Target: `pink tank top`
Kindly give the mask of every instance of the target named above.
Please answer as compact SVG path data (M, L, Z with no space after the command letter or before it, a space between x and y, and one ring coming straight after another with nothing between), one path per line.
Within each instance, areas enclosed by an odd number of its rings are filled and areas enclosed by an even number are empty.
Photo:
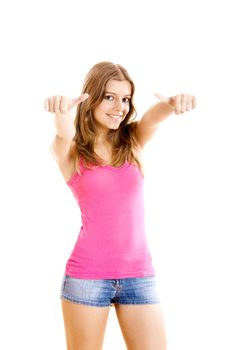
M117 168L109 165L103 166L97 166L93 169L87 169L82 167L82 176L75 172L67 183L78 203L81 211L81 226L76 243L66 264L65 273L69 276L84 279L116 279L134 277L154 276L155 272L152 261L147 242L144 224L144 199L143 182L144 178L141 174L139 168L129 162L125 162L122 166Z

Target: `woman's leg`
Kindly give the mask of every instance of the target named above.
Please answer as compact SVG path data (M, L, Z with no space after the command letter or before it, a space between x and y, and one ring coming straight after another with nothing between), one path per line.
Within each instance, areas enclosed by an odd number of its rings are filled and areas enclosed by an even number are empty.
M128 350L167 350L166 342L166 338L163 317L160 303L158 304L136 305L128 305L116 304L115 307L117 316L122 333Z
M64 321L65 330L67 346L67 350L101 350L104 338L105 330L109 313L110 307L102 307L92 306L75 303L62 299L62 309Z

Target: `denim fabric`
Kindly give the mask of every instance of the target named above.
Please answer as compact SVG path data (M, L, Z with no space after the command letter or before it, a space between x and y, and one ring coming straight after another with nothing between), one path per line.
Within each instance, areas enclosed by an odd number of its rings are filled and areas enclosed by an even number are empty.
M155 276L134 278L110 279L86 280L72 277L64 274L61 287L60 298L71 301L71 302L94 306L113 306L113 304L155 304L160 303L157 287L156 278Z

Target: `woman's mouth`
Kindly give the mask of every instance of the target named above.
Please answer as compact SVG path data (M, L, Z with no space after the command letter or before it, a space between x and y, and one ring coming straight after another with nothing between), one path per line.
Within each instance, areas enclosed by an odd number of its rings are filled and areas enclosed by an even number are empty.
M107 114L107 116L115 120L119 120L122 119L123 115L119 115Z

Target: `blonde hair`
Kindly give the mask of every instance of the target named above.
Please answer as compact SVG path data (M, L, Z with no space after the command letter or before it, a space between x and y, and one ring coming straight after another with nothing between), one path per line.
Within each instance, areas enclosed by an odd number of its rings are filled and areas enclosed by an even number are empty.
M119 167L128 161L138 166L143 176L143 167L138 156L140 151L135 132L135 128L138 122L135 121L136 115L136 111L133 103L133 99L135 88L134 84L127 71L127 70L120 65L105 61L96 64L91 68L86 77L83 84L82 93L88 93L89 95L88 99L78 105L74 121L76 132L73 139L76 144L75 152L76 160L76 170L80 173L79 160L81 157L83 165L87 168L92 168L92 165L103 165L103 161L94 151L94 144L97 133L96 134L97 128L95 120L93 117L93 111L102 101L105 95L106 85L108 81L113 79L119 81L128 81L131 85L131 98L129 111L117 130L108 129L107 139L112 146L112 166Z

